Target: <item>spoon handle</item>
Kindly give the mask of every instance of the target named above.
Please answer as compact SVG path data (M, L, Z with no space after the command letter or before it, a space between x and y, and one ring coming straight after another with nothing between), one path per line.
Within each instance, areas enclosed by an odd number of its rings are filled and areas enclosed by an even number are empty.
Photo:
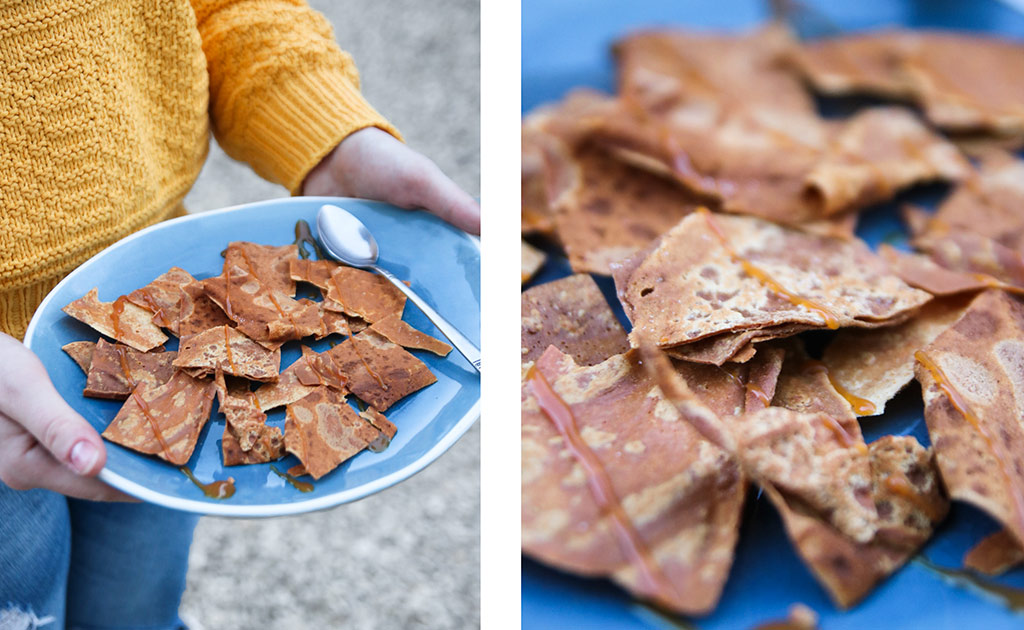
M479 373L480 369L480 350L448 321L438 313L415 292L403 282L387 270L377 266L372 266L374 270L386 278L401 291L416 305L453 345L473 366Z

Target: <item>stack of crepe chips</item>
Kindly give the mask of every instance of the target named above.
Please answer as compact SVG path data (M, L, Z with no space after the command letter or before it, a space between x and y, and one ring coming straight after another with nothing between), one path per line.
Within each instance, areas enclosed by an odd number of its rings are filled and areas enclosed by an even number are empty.
M276 247L236 241L227 247L222 274L200 281L176 266L147 285L108 303L100 302L96 288L63 310L113 340L79 341L64 348L86 374L85 396L126 401L102 436L116 443L180 466L189 462L216 397L226 420L221 445L225 466L271 462L292 453L302 462L291 471L319 478L365 448L384 449L397 429L382 413L402 398L437 381L425 364L404 348L424 349L445 357L451 347L414 329L401 319L406 297L379 276L328 261L299 259L296 245ZM327 337L335 333L347 337L320 354L303 345L301 358L281 371L281 346L288 341ZM297 281L319 288L323 300L296 299ZM285 429L267 424L267 411L285 406ZM169 338L165 332L179 337L178 351L165 351L163 345ZM362 409L358 413L346 402L349 395L357 398Z
M526 553L564 570L612 578L640 597L681 613L704 614L714 609L730 569L746 487L756 484L777 510L796 552L839 607L851 607L919 550L948 512L950 499L971 502L1003 526L964 557L966 565L992 574L1024 562L1024 303L1024 161L990 147L1023 137L1017 121L1024 109L1024 81L1017 75L967 70L993 57L1024 64L1024 47L948 34L888 33L801 45L773 25L742 36L646 31L626 37L614 48L619 67L618 96L581 91L527 116L523 125L524 238L547 238L562 246L576 275L525 289L522 298L523 549ZM852 233L858 212L917 182L938 179L956 183L934 214L912 206L903 209L913 252L882 244L876 253ZM921 383L931 448L908 436L886 436L866 444L857 418L882 415L888 402L915 378ZM930 122L956 137L949 141L906 109L875 106L845 120L821 119L803 82L830 93L865 91L919 102ZM587 273L610 276L630 331L623 329L597 283ZM976 167L959 151L966 134L985 151ZM821 359L809 357L800 335L814 331Z

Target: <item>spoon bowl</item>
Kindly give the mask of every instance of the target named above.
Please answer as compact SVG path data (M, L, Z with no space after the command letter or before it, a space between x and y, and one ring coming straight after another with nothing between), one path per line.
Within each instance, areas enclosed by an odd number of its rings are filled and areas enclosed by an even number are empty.
M317 217L318 239L323 249L330 257L350 266L371 269L384 277L407 296L431 321L476 370L480 371L480 350L456 328L421 298L417 293L389 271L376 265L379 253L376 240L363 223L356 217L347 211L335 205L326 204L321 207Z

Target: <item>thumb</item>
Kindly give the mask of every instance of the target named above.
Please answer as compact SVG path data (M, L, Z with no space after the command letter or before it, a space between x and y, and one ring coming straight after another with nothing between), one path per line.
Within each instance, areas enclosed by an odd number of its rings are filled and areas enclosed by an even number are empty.
M105 463L105 447L97 431L68 405L56 390L39 359L23 345L10 337L0 334L0 413L29 432L56 459L78 474L91 476L97 474Z
M465 231L476 235L480 235L480 207L476 200L462 189L435 165L431 164L430 175L424 178L424 184L419 192L418 205L444 220Z

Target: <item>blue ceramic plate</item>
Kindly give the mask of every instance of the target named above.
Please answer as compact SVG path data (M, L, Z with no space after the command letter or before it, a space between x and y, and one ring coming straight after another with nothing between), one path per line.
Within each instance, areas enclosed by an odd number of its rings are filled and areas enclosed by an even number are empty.
M522 628L576 628L620 630L660 628L742 629L785 617L790 604L802 602L820 614L820 629L999 629L1024 627L1024 568L980 584L1011 589L1000 594L958 575L935 570L961 566L964 552L998 526L985 515L959 502L920 555L882 584L850 612L837 611L795 553L771 504L751 493L746 506L734 564L717 610L703 619L689 619L663 615L641 605L609 581L578 578L524 558L522 569ZM644 26L677 25L700 29L738 29L751 27L768 19L768 0L701 1L697 0L638 0L627 4L611 0L523 0L523 111L562 97L571 88L582 85L612 91L615 78L608 50L611 43L625 33ZM796 24L820 35L822 29L857 30L889 24L948 28L992 33L1024 39L1024 16L996 0L958 1L948 0L860 0L848 3L800 0L821 18ZM943 186L917 188L863 215L857 233L873 246L884 241L902 247L905 234L896 213L904 200L931 207L947 193ZM914 384L887 406L885 416L865 419L861 424L868 442L886 434L909 434L928 444L919 388ZM572 273L562 253L549 243L538 243L546 248L550 259L533 283L547 282ZM833 101L823 104L825 115L843 114L859 103ZM612 305L618 304L610 279L597 278ZM828 338L826 334L808 338L810 348ZM1018 600L1015 604L1005 598L1015 592Z
M295 223L302 218L315 228L319 206L328 202L347 208L366 224L379 243L382 265L403 279L472 340L479 345L480 282L478 242L428 213L402 210L386 204L350 199L306 197L274 200L188 216L158 224L119 241L79 267L54 288L39 307L28 328L24 342L38 354L61 395L100 432L116 414L122 403L82 397L85 376L60 347L76 340L97 340L98 333L62 313L61 308L96 286L105 302L146 284L172 266L179 266L200 279L220 274L223 261L220 254L230 241L248 241L275 246L293 243ZM400 482L425 467L450 447L479 417L480 374L454 349L445 359L424 351L413 351L437 377L437 382L401 400L386 413L399 429L389 448L381 453L362 452L313 484L313 492L301 493L272 471L269 464L223 468L220 445L225 419L216 410L202 432L189 466L202 482L234 476L237 493L228 500L209 499L173 465L107 442L108 458L100 477L106 482L145 501L180 510L225 516L263 517L308 512L356 500ZM411 303L405 310L404 319L418 329L441 339L443 336ZM283 346L282 367L300 357L298 341ZM283 409L270 411L268 423L283 427ZM291 455L273 465L283 472L299 461ZM327 348L331 338L306 344L321 352ZM167 348L175 349L177 341L172 338Z

